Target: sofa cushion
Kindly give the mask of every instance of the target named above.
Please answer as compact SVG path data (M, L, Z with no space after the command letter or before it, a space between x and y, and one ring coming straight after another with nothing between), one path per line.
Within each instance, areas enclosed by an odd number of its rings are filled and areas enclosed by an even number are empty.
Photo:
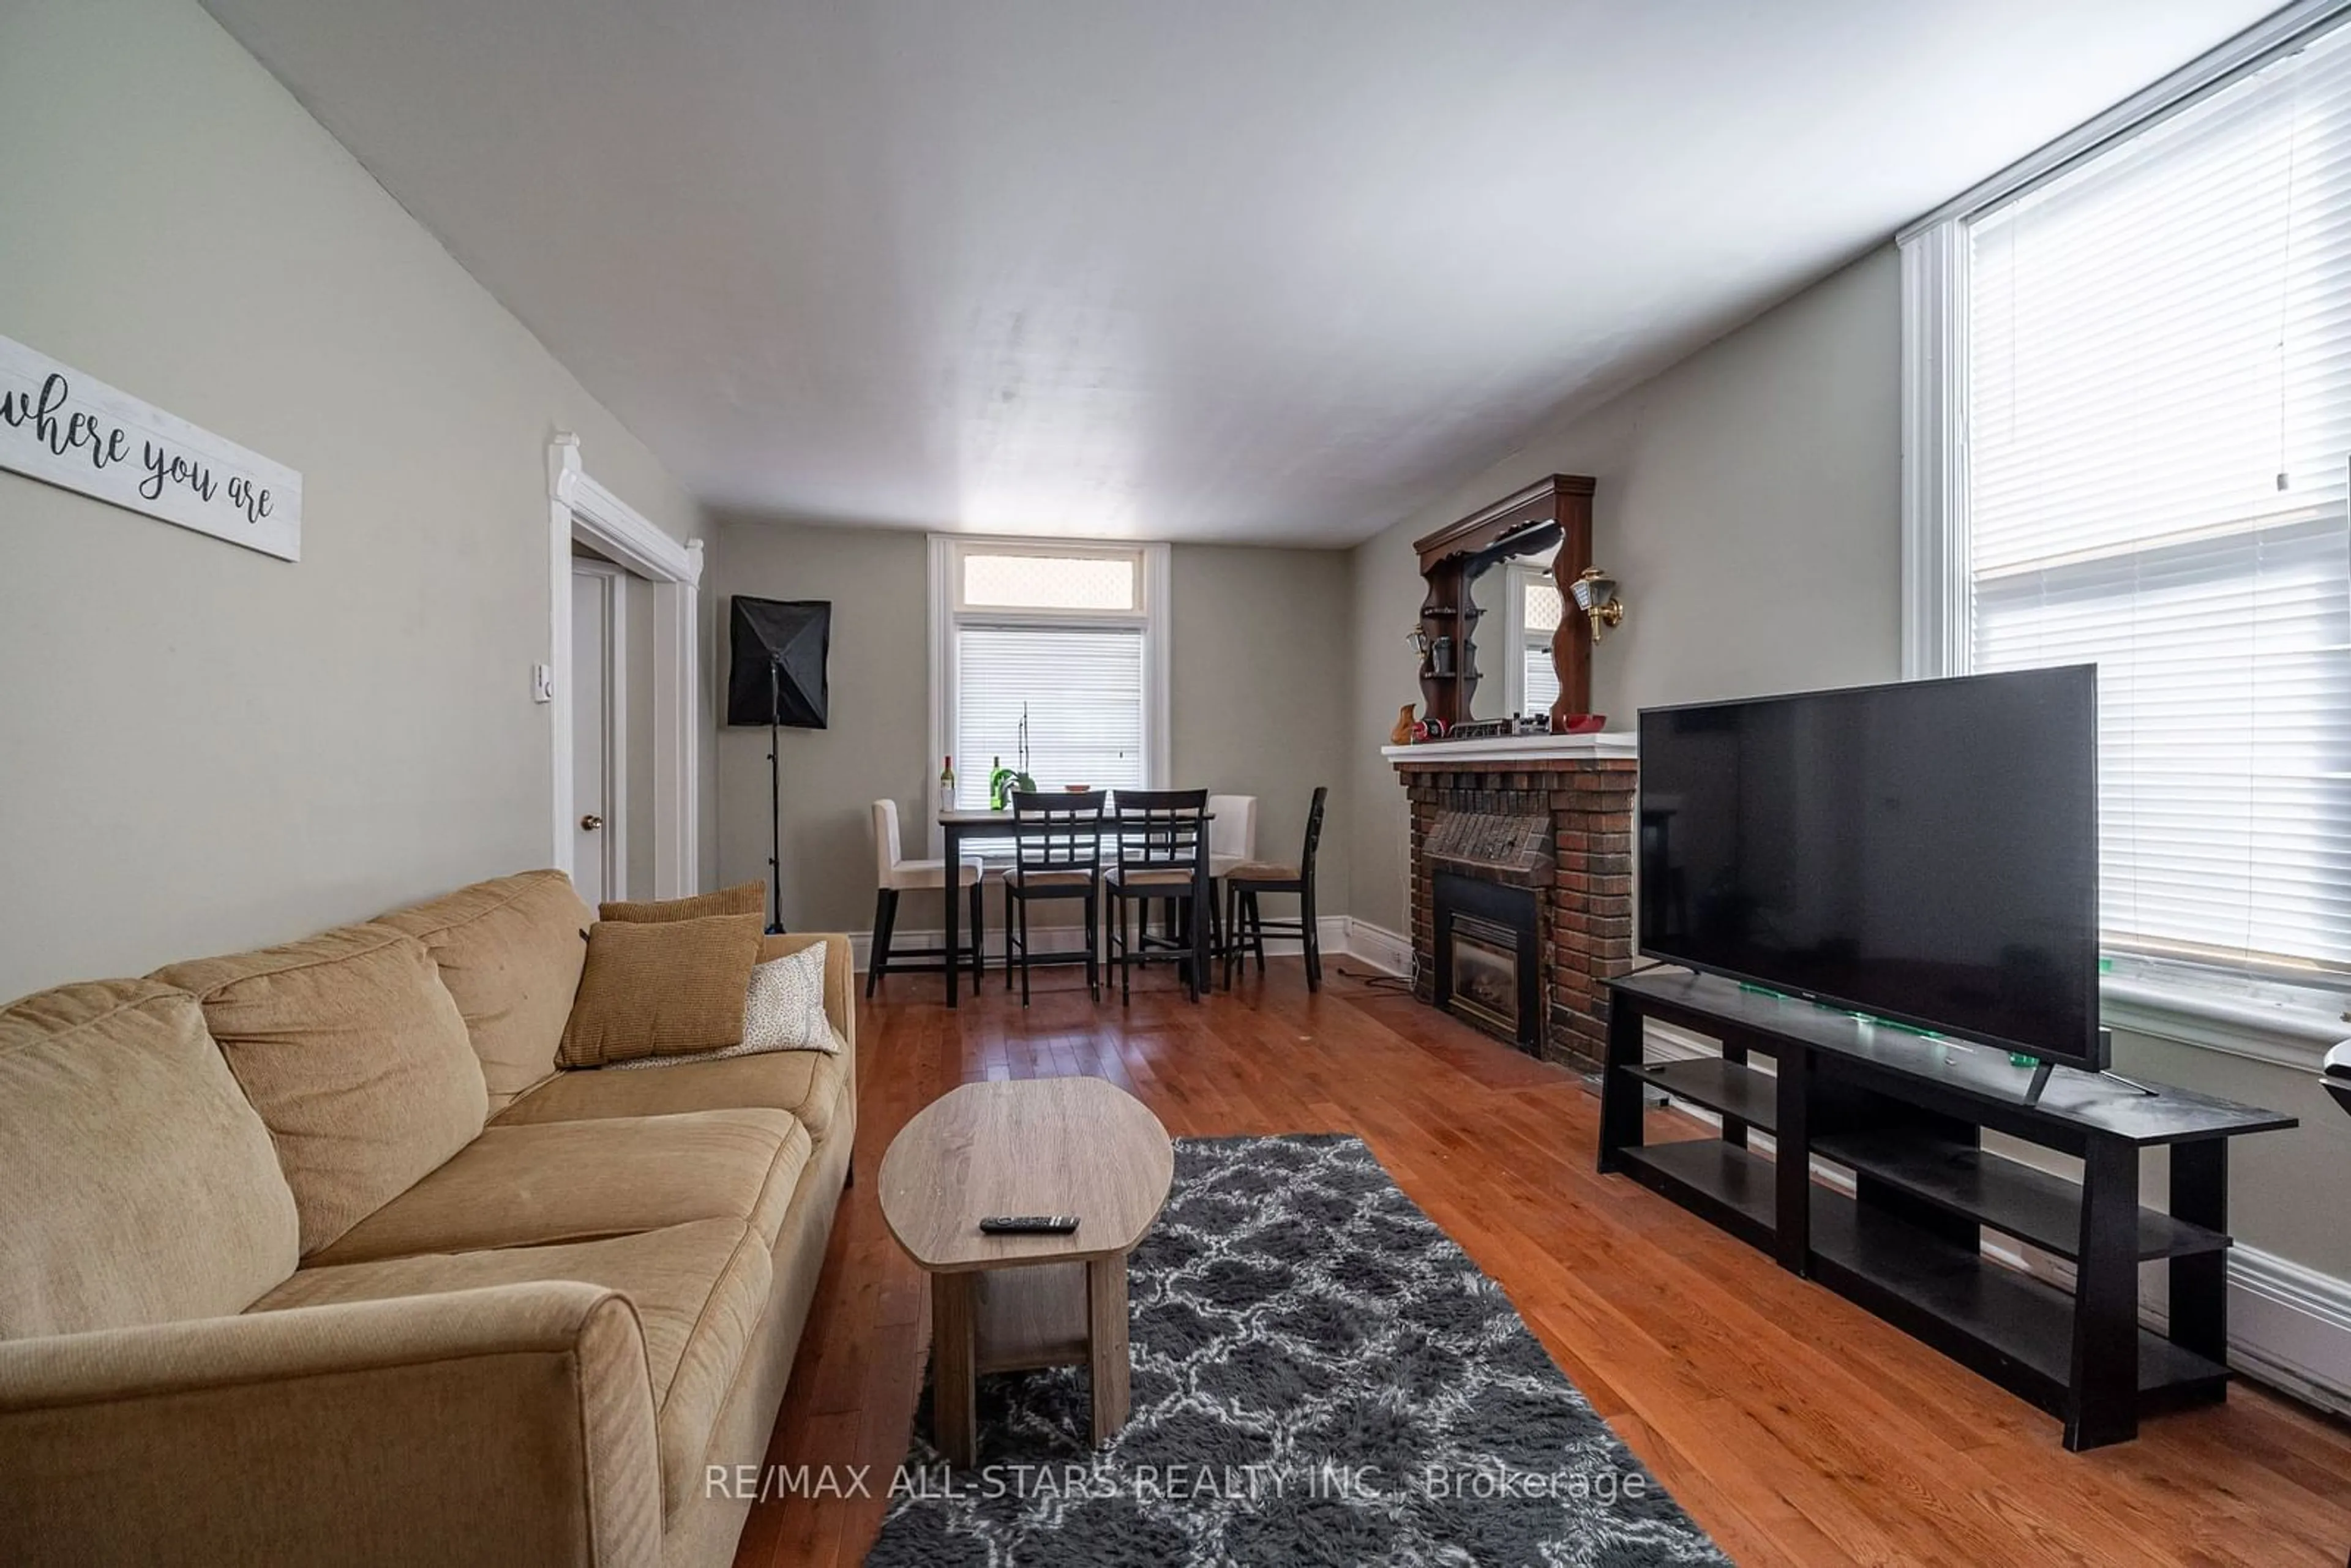
M806 1051L778 1052L681 1063L655 1071L566 1071L513 1103L496 1120L498 1126L618 1117L660 1116L733 1106L769 1107L792 1113L820 1142L846 1113L845 1103L851 1090L854 1061L835 1032L837 1043L845 1048L840 1054Z
M323 1247L454 1155L479 1134L488 1111L483 1075L457 1008L423 942L386 925L369 924L335 929L281 947L168 966L153 977L196 994L211 1034L270 1134L299 1214L301 1248L306 1255Z
M618 923L664 923L723 915L762 915L767 904L767 883L756 881L705 894L658 901L607 901L598 905L598 920Z
M236 1312L294 1271L298 1249L297 1208L263 1124L228 1071L193 997L149 980L115 980L67 986L24 998L0 1010L0 1339L83 1333Z
M423 940L458 1008L482 1066L490 1106L495 1110L551 1074L584 963L590 915L563 872L543 869L478 883L437 899L382 915L378 921Z
M421 1295L535 1281L569 1280L606 1286L628 1295L641 1317L655 1406L665 1514L675 1514L699 1482L709 1436L767 1304L773 1271L768 1242L740 1219L709 1219L629 1236L575 1244L432 1255L331 1267L306 1267L255 1304L261 1311Z
M759 949L760 921L758 915L729 915L674 922L637 924L600 922L590 929L586 962L558 1058L565 1068L590 1068L645 1056L692 1053L736 1045L742 1040L747 991Z
M671 1115L492 1127L439 1168L311 1258L318 1266L420 1254L585 1241L709 1218L739 1218L771 1244L811 1151L810 1135L793 1115L774 1109L729 1109Z

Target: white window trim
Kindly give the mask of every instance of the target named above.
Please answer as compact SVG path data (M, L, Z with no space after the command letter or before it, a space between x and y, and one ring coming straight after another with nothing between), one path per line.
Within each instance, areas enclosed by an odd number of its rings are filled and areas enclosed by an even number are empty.
M951 754L956 674L952 631L962 624L1094 625L1131 626L1142 631L1144 693L1144 770L1148 788L1165 789L1174 772L1171 738L1171 673L1168 643L1171 596L1171 548L1164 543L934 534L929 538L929 757ZM1124 556L1137 560L1140 608L1134 612L1055 612L1000 607L967 608L961 604L959 559L964 552ZM932 856L944 852L935 809L936 775L927 766L921 790Z
M1967 225L1971 219L2167 119L2351 13L2351 0L2298 0L2189 65L1922 217L1898 233L1902 278L1902 673L1907 680L1965 674L1970 663L1966 397L1968 265ZM2229 996L2162 976L2158 965L2101 977L2101 1012L2107 1026L2317 1074L2327 1046L2351 1033L2351 1024L2314 992L2312 1004Z
M577 832L571 766L573 724L570 706L572 544L577 539L650 584L653 593L653 694L654 898L688 896L699 889L699 678L697 671L698 585L705 559L700 539L680 543L584 472L577 435L561 432L549 446L550 617L549 701L551 736L552 864L569 874Z

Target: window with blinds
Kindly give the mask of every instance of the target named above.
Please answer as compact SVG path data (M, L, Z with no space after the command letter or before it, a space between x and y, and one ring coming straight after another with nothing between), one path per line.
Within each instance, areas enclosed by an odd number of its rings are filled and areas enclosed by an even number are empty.
M2255 968L2351 969L2351 528L2346 528L2346 460L2351 445L2351 33L2336 31L2255 70L2017 199L1968 221L1965 235L1964 482L1969 659L1979 672L2094 660L2100 668L2103 925L2113 949Z
M1044 791L1072 785L1130 789L1153 786L1167 744L1165 662L1161 641L1167 601L1166 546L935 537L932 541L935 678L931 710L935 751L954 757L957 807L985 809L995 766L1019 767L1025 736L1028 770Z
M1030 773L1043 790L1077 783L1109 789L1145 787L1144 633L1140 628L967 624L956 627L957 698L954 727L957 806L986 808L989 775L998 758L1013 766L1019 753L1021 722L1026 716Z

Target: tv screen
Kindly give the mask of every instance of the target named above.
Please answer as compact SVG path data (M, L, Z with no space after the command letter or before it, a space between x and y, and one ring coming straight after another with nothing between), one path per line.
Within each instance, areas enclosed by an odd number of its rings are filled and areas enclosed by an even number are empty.
M1644 954L1832 1005L2095 1071L2105 1067L2097 1023L2098 852L2095 666L2075 666L1648 710L1640 713L1639 931Z

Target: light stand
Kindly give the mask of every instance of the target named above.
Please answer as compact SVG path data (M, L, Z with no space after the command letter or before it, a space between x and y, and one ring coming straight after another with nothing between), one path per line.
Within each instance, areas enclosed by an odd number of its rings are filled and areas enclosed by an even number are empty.
M782 934L781 878L780 729L826 729L829 716L828 660L831 603L821 601L774 601L736 595L729 603L730 661L725 699L725 723L731 727L764 727L769 731L770 836L768 933Z
M770 917L767 930L769 935L780 935L784 930L780 915L780 796L779 791L780 660L771 658L768 666L770 747L768 756L770 776L770 814L771 849L768 862L770 868L769 884Z

